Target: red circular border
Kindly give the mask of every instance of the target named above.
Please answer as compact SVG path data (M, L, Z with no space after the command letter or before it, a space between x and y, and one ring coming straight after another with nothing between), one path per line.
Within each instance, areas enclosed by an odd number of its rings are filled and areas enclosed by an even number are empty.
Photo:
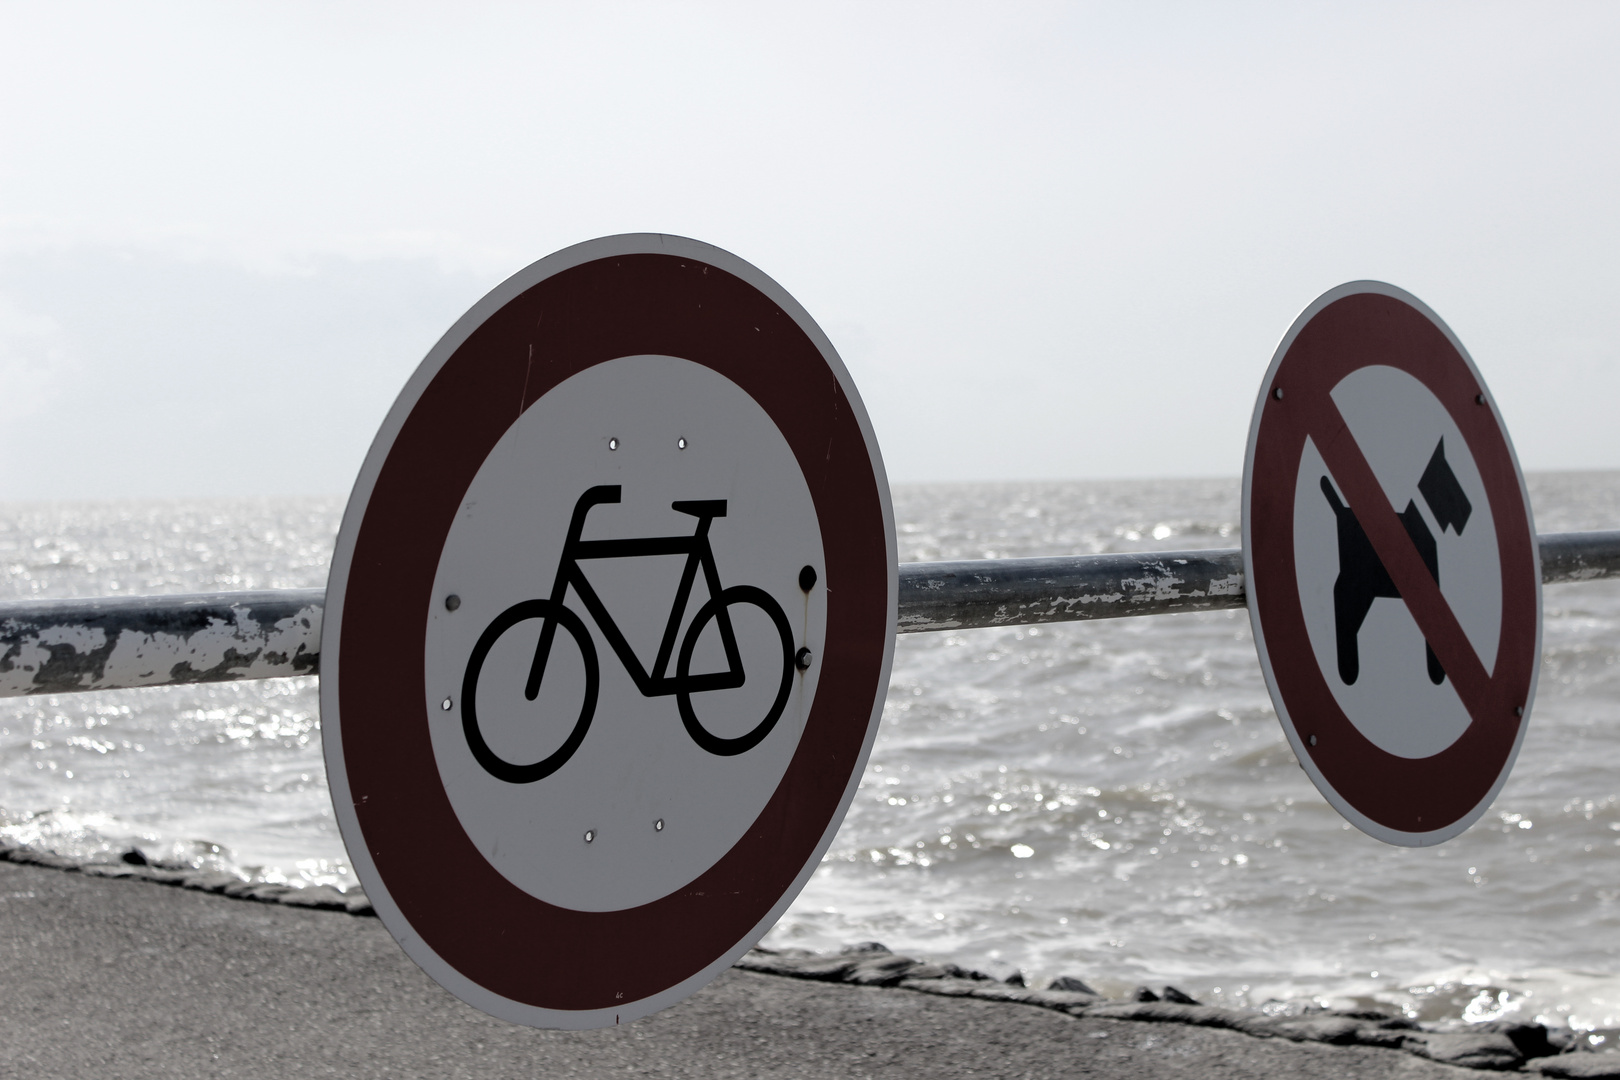
M733 948L769 913L813 857L858 764L881 683L888 631L888 556L883 495L858 418L829 363L794 319L757 288L717 267L668 255L631 254L589 261L540 281L487 318L448 359L416 402L389 449L359 524L343 601L339 695L343 755L356 818L377 871L410 926L434 952L472 982L516 1002L557 1011L620 1007L678 985ZM773 796L742 839L715 865L681 890L635 909L584 913L546 903L513 886L481 856L461 827L441 784L431 744L422 661L431 589L444 541L464 494L489 452L521 412L562 381L598 362L644 354L671 355L706 366L737 383L773 418L798 460L821 523L828 610L821 678L797 751Z
M1319 735L1316 747L1299 740L1326 782L1361 814L1389 830L1429 834L1461 820L1489 794L1513 756L1521 722L1513 708L1527 705L1536 667L1538 600L1535 543L1517 465L1494 411L1475 402L1484 390L1475 372L1442 330L1422 312L1399 299L1375 293L1359 293L1329 303L1299 331L1266 391L1253 451L1249 536L1255 580L1251 583L1273 679L1296 733ZM1342 711L1321 671L1305 626L1295 569L1293 524L1297 474L1309 425L1306 413L1352 371L1374 364L1392 366L1415 377L1440 400L1462 433L1480 471L1495 522L1502 567L1502 622L1485 721L1476 717L1456 743L1429 758L1409 759L1387 753L1362 735ZM1285 388L1282 400L1270 393L1272 386Z

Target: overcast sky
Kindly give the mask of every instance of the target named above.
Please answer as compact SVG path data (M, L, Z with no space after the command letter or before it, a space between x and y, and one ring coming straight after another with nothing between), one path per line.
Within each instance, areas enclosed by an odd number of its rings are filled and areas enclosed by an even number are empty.
M520 267L572 242L623 231L677 232L727 248L780 281L828 331L862 390L893 480L1238 475L1253 398L1279 336L1317 294L1348 279L1378 277L1417 293L1458 331L1496 394L1526 468L1620 468L1620 6L1609 4L818 4L224 5L0 5L0 499L346 492L382 414L424 352L475 299Z

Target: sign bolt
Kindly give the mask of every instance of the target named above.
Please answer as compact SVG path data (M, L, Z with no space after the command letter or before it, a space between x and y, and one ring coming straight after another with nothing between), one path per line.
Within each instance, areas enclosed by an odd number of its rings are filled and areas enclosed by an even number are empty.
M1520 705L1515 707L1514 712L1516 717L1522 718L1524 714L1524 706Z
M451 710L453 706L452 698L447 696L441 703L441 709L447 712Z
M680 451L686 449L688 444L686 438L682 437L677 439L677 447Z
M1313 734L1309 736L1308 741L1309 745L1313 747L1317 745L1317 736Z
M1282 400L1284 395L1283 388L1279 386L1274 387L1272 396L1277 400Z
M619 441L615 436L608 439L608 447L610 451L616 451L619 447Z
M587 830L584 835L584 840L586 843L590 843L594 841L596 835L594 830Z
M805 565L799 573L798 580L801 590L808 592L813 588L817 580L817 575L816 570L811 566Z
M797 652L794 659L795 664L800 671L807 670L811 664L812 652L806 647L801 647Z
M664 820L661 818L656 820L654 825L655 831L663 831L664 827Z
M461 605L461 598L456 594L448 594L444 600L444 605L447 611L456 611Z
M1475 395L1475 404L1481 406L1485 405L1485 398L1482 392Z

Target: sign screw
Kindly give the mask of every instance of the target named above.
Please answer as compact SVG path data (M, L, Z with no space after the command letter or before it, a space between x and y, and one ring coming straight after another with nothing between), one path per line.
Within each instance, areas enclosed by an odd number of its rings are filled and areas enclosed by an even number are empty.
M595 837L595 833L594 830L587 830L584 835L584 839L586 843L590 843L594 841Z
M447 611L456 611L461 605L461 598L456 594L448 594L444 600L444 605Z
M1485 405L1485 399L1483 394L1481 393L1475 395L1475 404L1481 406Z
M1521 705L1515 707L1514 713L1516 717L1522 718L1524 714L1524 707Z
M795 656L795 663L799 670L807 670L811 664L812 652L806 647L801 647L797 652Z
M1309 745L1313 747L1317 745L1317 736L1313 734L1309 736L1308 741Z
M663 831L664 827L664 820L661 818L656 820L654 827L656 831Z
M813 588L817 580L817 575L816 570L811 566L805 565L799 573L798 580L801 590L808 592Z
M451 710L453 706L453 703L451 698L447 696L441 703L441 709L447 712Z
M1283 388L1279 386L1273 388L1273 397L1277 400L1282 400L1284 395Z
M677 447L680 451L686 449L688 444L686 438L682 437L677 439Z
M619 447L619 440L615 437L613 437L608 440L608 447L610 451L616 451Z

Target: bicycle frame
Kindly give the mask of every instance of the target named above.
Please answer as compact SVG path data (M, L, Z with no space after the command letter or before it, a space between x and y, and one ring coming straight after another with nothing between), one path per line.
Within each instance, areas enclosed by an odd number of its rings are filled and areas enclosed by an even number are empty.
M581 540L586 517L594 506L621 502L621 486L605 485L588 488L576 502L550 597L552 603L562 606L569 587L573 588L643 697L737 688L744 684L745 675L729 615L722 604L715 616L727 662L727 671L681 677L666 674L699 568L711 596L718 596L722 590L708 534L712 519L726 515L726 500L674 501L671 509L697 518L697 526L691 535L600 540ZM608 610L581 570L580 562L596 559L685 555L686 562L652 670L644 668ZM525 698L536 699L556 631L556 621L547 619L543 626L525 687Z

